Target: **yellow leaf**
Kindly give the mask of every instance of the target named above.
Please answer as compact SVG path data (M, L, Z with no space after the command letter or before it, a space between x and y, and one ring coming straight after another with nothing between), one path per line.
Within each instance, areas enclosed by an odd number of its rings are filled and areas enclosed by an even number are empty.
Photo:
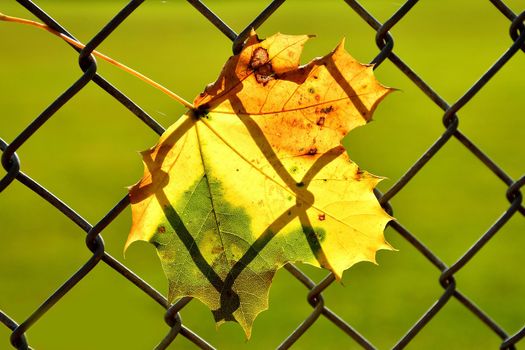
M391 217L380 207L372 191L381 178L362 170L350 160L340 141L350 130L369 121L378 103L392 90L379 84L373 75L372 66L360 64L345 51L342 43L331 53L304 66L298 66L303 46L309 37L276 34L261 42L253 32L240 54L229 59L216 82L208 87L194 102L195 106L164 133L155 147L142 153L145 167L144 178L130 189L133 223L126 247L136 240L150 241L156 246L169 283L169 301L188 295L199 299L211 309L217 322L237 321L249 337L255 316L268 307L268 291L276 270L289 262L301 262L329 269L339 279L345 269L360 261L374 261L377 250L391 248L384 238L383 231Z

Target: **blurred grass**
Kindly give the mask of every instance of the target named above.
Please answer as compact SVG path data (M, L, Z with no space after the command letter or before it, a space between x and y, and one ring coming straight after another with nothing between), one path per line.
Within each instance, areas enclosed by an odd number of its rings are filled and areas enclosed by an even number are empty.
M137 151L153 146L158 136L95 85L90 83L18 150L23 170L94 224L126 193L125 187L139 180L143 170ZM505 186L458 142L452 139L392 202L396 218L450 265L506 210ZM508 34L509 23L489 2L448 0L419 3L393 30L396 52L451 104L512 44ZM15 182L1 194L0 307L20 323L89 258L82 231L32 192ZM173 89L189 101L216 77L231 51L231 42L186 3L174 1L147 1L100 46L100 50ZM162 319L164 310L102 262L28 332L30 342L36 349L150 349L169 331ZM361 263L345 273L343 285L335 284L324 293L325 303L381 349L390 348L442 293L438 283L439 272L390 228L386 236L400 252L383 252L378 255L379 267ZM52 35L21 26L0 22L0 111L0 136L10 143L44 108L80 76L74 51ZM373 123L353 131L345 141L352 159L365 169L389 178L379 186L386 191L443 131L442 112L387 60L375 72L382 83L401 89L378 108ZM524 54L519 52L460 113L460 129L515 179L523 173L525 120L522 105ZM518 330L525 321L525 282L520 266L524 265L525 222L517 215L457 276L457 286L510 333ZM347 38L347 48L357 59L368 63L377 53L373 31L341 1L287 1L258 31L263 38L276 32L317 34L306 47L303 62L329 52L343 36ZM256 320L252 339L246 342L239 326L229 323L216 330L210 312L198 302L192 302L182 313L184 323L220 349L267 349L276 347L312 310L306 302L306 290L285 271L280 271L271 290L270 309ZM483 349L499 347L499 339L458 303L452 300L409 345L408 349ZM81 40L88 41L126 2L42 1L38 3ZM132 247L123 261L122 250L130 224L129 209L103 232L108 251L164 294L167 286L153 247L143 243ZM185 110L175 102L101 61L98 71L167 127ZM297 344L296 349L352 349L358 347L338 329L321 318ZM210 1L210 7L238 32L267 5L262 1ZM382 22L402 5L401 1L370 0L361 2ZM0 10L11 15L32 18L23 8L11 2L2 4ZM0 348L9 348L7 328L0 328ZM320 280L327 272L304 266L314 280ZM180 336L170 348L194 348ZM521 1L507 1L516 12L524 10Z

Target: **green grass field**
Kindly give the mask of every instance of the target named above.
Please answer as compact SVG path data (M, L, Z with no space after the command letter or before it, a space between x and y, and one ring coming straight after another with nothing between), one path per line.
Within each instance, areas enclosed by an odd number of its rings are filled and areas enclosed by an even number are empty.
M126 193L126 187L140 179L143 169L138 152L155 144L157 135L92 82L61 109L18 151L23 171L59 197L91 223L96 224ZM464 147L453 138L392 201L396 218L448 264L454 263L508 207L505 185ZM392 30L396 53L452 105L512 44L508 34L509 22L488 1L422 1ZM0 308L20 323L92 256L84 243L84 232L27 188L16 181L0 195ZM147 1L103 43L99 50L153 78L191 101L215 77L231 53L231 42L185 1ZM37 349L151 349L169 331L163 320L164 309L102 262L28 332L29 343ZM323 294L326 304L380 349L390 349L443 292L439 284L439 271L391 228L385 235L399 251L378 253L379 266L362 263L345 272L342 285L335 283ZM0 23L0 137L9 143L80 75L74 50L46 32L14 24ZM441 121L443 112L388 60L375 71L381 83L401 89L387 98L377 110L373 123L351 132L345 141L351 158L367 171L389 178L379 185L386 191L444 131ZM525 170L523 99L525 55L520 51L459 114L461 130L516 180ZM521 269L525 261L525 220L517 214L471 262L456 275L457 286L511 334L525 324L525 280ZM257 31L262 38L276 32L317 35L306 46L303 62L328 53L345 36L347 50L362 62L370 62L378 52L374 39L375 33L342 1L288 1ZM307 290L286 271L278 272L270 293L270 308L255 321L252 339L247 342L239 325L227 323L216 330L211 313L196 300L182 311L183 323L220 349L273 349L312 312L306 300ZM450 301L406 349L498 349L501 340L455 300ZM68 2L44 0L37 2L81 41L88 41L127 2L123 1L82 1ZM128 250L125 260L122 251L132 221L129 208L103 232L107 250L165 295L167 285L153 246L138 243ZM185 111L178 103L104 62L99 62L99 72L166 127ZM359 349L351 339L322 317L297 343L294 349ZM209 5L238 33L267 5L264 1L210 1ZM368 0L361 3L383 22L402 5L403 1ZM0 12L27 18L33 17L15 2L1 2ZM0 327L0 349L10 349L8 328ZM179 335L170 349L194 349L193 345ZM322 279L327 272L301 265L316 282ZM523 10L523 1L507 1L517 14Z

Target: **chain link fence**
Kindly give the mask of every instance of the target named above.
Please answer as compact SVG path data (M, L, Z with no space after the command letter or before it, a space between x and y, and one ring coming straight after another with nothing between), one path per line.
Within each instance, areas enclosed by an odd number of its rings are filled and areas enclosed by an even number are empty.
M463 133L458 129L459 121L458 113L516 53L525 52L525 12L516 15L502 0L489 0L497 12L508 19L510 37L508 50L453 104L448 103L394 52L394 40L390 32L411 10L418 0L407 0L385 23L380 23L357 1L345 0L349 11L353 11L376 31L376 43L380 51L372 62L378 67L387 59L443 111L442 121L445 129L441 135L401 177L385 193L375 192L382 206L392 215L394 211L389 201L401 192L421 169L452 139L456 139L488 168L507 188L508 207L497 220L455 263L448 265L424 245L421 240L398 221L391 222L390 226L441 273L439 280L443 292L435 302L406 332L404 336L392 345L393 349L404 349L450 300L455 299L501 339L500 349L515 349L525 336L525 325L516 333L510 334L487 313L456 287L455 275L471 261L514 215L525 215L521 190L525 182L525 175L516 180L512 178ZM30 349L26 334L36 327L43 316L59 302L100 263L106 264L123 276L152 299L166 309L164 318L168 327L166 337L160 340L155 349L166 349L177 336L185 338L200 349L215 349L208 341L185 325L178 313L191 302L192 298L184 298L169 306L165 297L106 251L101 235L105 228L129 206L128 196L123 197L98 223L92 225L61 200L21 170L20 161L16 152L59 110L91 81L98 85L140 119L149 128L159 135L165 130L158 122L97 73L97 64L90 54L145 1L132 0L119 12L89 41L84 49L79 51L79 62L84 74L9 143L0 139L2 167L7 171L0 181L0 193L16 180L56 208L57 215L64 215L86 232L86 246L92 254L82 267L75 273L55 292L25 319L17 321L4 312L0 312L0 321L12 331L10 342L16 349ZM285 269L308 289L307 299L312 308L311 314L279 345L279 349L288 349L321 318L325 318L353 339L357 348L376 349L375 345L362 335L334 311L325 306L322 293L336 281L333 275L329 274L317 284L294 264L288 264ZM234 31L202 2L198 0L187 0L193 7L233 42L232 53L238 53L251 28L259 28L286 0L274 0L239 34ZM42 9L29 0L16 1L53 29L73 38L71 34Z

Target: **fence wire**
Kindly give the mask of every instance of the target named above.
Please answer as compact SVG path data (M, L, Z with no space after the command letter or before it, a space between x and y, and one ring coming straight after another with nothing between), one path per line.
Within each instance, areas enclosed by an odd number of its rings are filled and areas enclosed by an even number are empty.
M438 138L386 193L375 192L382 206L392 215L393 209L389 203L442 148L450 139L455 138L476 157L507 186L506 196L510 204L493 225L452 265L448 266L397 220L389 225L441 272L439 282L444 291L435 302L406 332L391 349L404 349L428 323L453 297L501 339L500 349L516 349L516 345L525 338L525 324L516 334L509 334L493 319L457 288L454 276L481 250L516 213L525 214L521 190L525 182L525 174L518 179L512 178L463 133L458 130L459 118L457 114L514 55L521 50L525 53L525 11L517 15L502 0L489 0L497 11L509 20L510 46L498 60L453 104L449 104L393 51L394 40L390 32L419 0L407 0L385 23L380 23L356 0L344 0L348 6L376 31L376 43L381 52L372 61L378 68L384 60L389 60L443 111L444 132ZM31 349L25 334L52 308L101 262L105 263L123 276L159 304L166 309L165 321L169 329L165 337L161 340L155 349L166 349L179 334L201 349L215 349L205 339L184 325L179 313L193 299L185 297L171 306L164 297L136 274L106 252L101 233L129 204L128 195L123 198L96 224L92 225L61 200L21 170L19 158L16 151L34 135L50 118L92 80L135 115L157 134L162 134L164 128L141 108L97 73L97 65L91 53L145 1L132 0L123 8L89 41L84 49L79 50L79 60L83 75L54 101L9 144L0 138L1 162L7 173L0 181L0 192L17 180L54 207L86 232L86 246L92 253L88 261L30 315L20 322L0 310L0 321L12 331L10 341L15 349ZM308 289L307 299L312 308L311 314L279 345L278 349L289 349L322 316L346 333L362 349L377 349L374 345L333 311L325 306L322 293L336 280L331 272L320 283L316 283L293 264L287 264L285 269ZM251 28L259 28L286 0L273 0L239 35L234 31L202 2L198 0L186 0L232 42L232 52L238 53ZM50 27L74 39L73 35L30 0L16 0L20 4Z

